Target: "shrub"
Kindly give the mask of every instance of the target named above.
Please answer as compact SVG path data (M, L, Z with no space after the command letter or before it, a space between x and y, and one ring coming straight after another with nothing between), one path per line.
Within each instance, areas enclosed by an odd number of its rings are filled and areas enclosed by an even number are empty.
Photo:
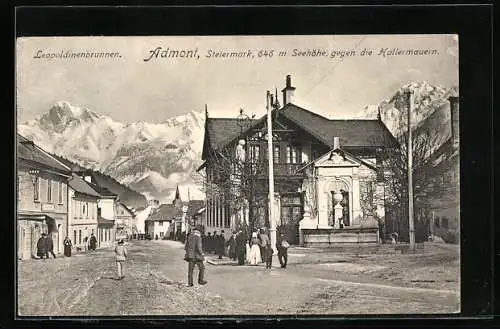
M460 235L458 231L454 230L448 230L447 232L442 235L442 239L446 242L444 243L457 244L458 244L460 240Z

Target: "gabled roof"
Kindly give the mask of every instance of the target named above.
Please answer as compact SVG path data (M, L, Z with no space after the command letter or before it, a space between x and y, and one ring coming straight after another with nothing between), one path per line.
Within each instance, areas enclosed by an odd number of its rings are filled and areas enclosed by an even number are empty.
M101 196L94 188L89 185L90 184L74 173L73 173L71 178L68 183L68 184L74 191L88 196L97 197L97 198Z
M311 161L298 169L297 168L297 172L299 172L310 166L311 164L315 164L321 161L327 157L331 157L334 153L336 153L340 155L345 159L349 161L355 162L355 163L364 165L369 168L373 170L374 170L378 169L373 165L358 157L348 152L341 148L334 148L326 153Z
M205 201L201 200L190 200L188 203L188 204L187 216L192 216L201 209L205 207Z
M96 192L100 194L101 197L111 197L116 198L119 196L108 189L93 183L89 183L87 182L88 185L93 188Z
M176 207L172 204L163 204L158 207L158 208L154 210L146 220L147 221L165 221L172 220L176 217L182 216L182 210Z
M47 168L58 172L62 174L70 176L71 174L71 169L67 166L62 163L38 146L32 141L17 133L17 158L28 161L34 162Z
M118 202L118 204L126 210L129 214L133 216L135 215L134 213L128 206L121 202Z
M339 137L341 145L348 148L353 147L373 147L382 146L382 142L393 141L396 146L397 142L385 125L381 120L351 119L329 119L293 104L289 103L279 110L274 109L272 113L273 117L284 117L310 134L320 142L327 146L333 146L333 137ZM208 131L204 138L209 138L210 147L219 150L232 142L239 137L241 129L236 118L207 118L206 128ZM265 115L257 120L251 120L250 125L242 133L247 134L252 130L265 123L267 119L267 115Z

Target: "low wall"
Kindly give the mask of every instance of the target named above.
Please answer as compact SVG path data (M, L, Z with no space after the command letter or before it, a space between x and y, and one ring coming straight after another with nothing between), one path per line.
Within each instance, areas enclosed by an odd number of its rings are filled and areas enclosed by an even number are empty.
M375 245L380 243L378 228L368 227L348 227L341 229L302 229L303 237L303 247L333 247L338 246L361 245Z

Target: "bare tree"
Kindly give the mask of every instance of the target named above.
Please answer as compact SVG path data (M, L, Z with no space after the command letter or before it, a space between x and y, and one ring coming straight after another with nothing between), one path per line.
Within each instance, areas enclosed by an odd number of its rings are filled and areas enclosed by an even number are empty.
M386 137L376 140L376 145L382 145L379 151L380 168L385 185L386 195L386 206L393 225L387 229L392 229L398 233L400 238L404 240L408 239L408 147L408 127L406 119L407 115L406 110L400 111L395 123L396 145L391 137ZM414 199L415 226L418 240L426 239L426 216L421 216L428 208L432 198L438 198L443 191L435 184L436 178L436 172L429 163L430 157L442 141L442 136L439 131L423 125L419 125L412 130L413 189Z
M236 229L241 229L247 232L264 224L256 222L257 216L256 210L260 201L259 196L266 195L267 181L262 177L267 177L267 163L260 154L254 155L246 156L244 161L237 159L235 148L228 147L222 150L211 150L208 155L207 164L203 173L200 173L203 183L204 190L207 197L216 196L222 200L224 204L229 205L230 213L242 214L246 214L248 209L248 218L237 218Z

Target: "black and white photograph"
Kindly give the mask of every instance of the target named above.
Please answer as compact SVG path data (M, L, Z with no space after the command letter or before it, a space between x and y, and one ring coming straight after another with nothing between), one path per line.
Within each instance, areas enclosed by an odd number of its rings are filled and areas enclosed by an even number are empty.
M160 316L253 316L457 314L461 311L460 242L459 34L354 34L350 35L87 36L19 37L16 41L16 184L17 316L87 317Z

